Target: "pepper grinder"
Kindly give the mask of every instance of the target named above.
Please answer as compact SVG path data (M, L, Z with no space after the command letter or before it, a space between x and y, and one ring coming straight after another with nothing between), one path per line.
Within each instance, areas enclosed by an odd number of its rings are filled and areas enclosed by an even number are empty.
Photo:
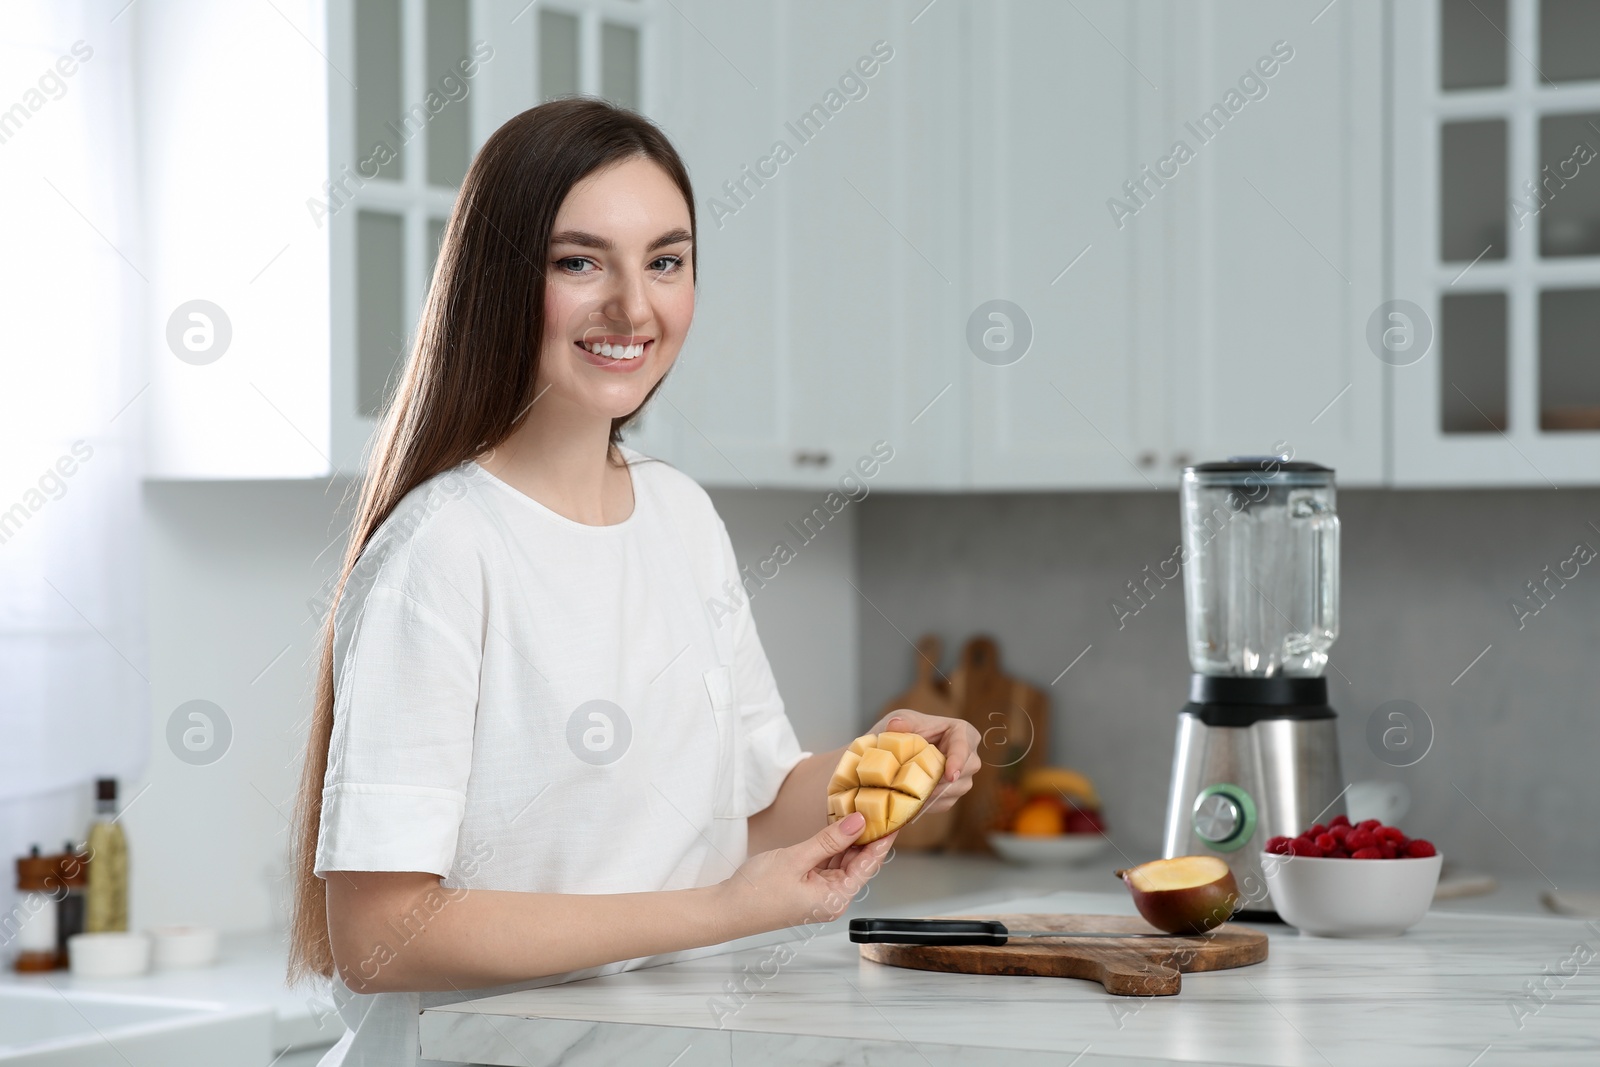
M17 907L20 924L15 937L19 950L13 965L16 971L26 973L50 971L60 966L57 939L57 904L49 892L57 869L55 857L40 856L39 846L33 845L29 855L16 859L17 889L20 897Z

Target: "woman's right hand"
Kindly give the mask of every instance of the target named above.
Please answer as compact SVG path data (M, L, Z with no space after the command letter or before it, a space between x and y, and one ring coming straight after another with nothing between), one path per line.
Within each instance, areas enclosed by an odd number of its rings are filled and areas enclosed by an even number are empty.
M854 845L866 823L861 813L853 813L798 844L753 855L723 884L731 932L727 939L801 924L831 921L842 915L862 886L878 872L896 835L892 833L863 846Z

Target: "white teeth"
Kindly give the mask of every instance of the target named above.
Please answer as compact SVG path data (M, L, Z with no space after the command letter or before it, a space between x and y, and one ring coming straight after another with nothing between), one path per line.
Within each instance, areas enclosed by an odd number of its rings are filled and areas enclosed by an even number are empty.
M642 355L644 343L624 346L605 343L580 342L587 350L607 358L631 360Z

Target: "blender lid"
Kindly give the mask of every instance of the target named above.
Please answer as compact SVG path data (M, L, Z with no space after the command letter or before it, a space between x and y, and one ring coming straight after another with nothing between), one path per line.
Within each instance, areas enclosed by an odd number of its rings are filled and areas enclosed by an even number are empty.
M1309 486L1324 486L1332 484L1334 472L1332 468L1314 462L1291 460L1275 455L1257 456L1233 456L1224 461L1214 461L1183 467L1183 479L1210 485L1234 485L1245 484L1247 478L1257 482L1264 481L1282 485Z

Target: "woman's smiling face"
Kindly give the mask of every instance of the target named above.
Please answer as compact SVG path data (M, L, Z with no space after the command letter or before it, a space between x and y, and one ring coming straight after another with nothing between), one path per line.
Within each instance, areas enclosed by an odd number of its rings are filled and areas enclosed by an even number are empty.
M694 305L691 222L683 194L667 173L655 162L637 156L589 175L570 190L556 216L546 269L545 328L535 394L608 420L625 416L637 409L675 360L691 322Z

